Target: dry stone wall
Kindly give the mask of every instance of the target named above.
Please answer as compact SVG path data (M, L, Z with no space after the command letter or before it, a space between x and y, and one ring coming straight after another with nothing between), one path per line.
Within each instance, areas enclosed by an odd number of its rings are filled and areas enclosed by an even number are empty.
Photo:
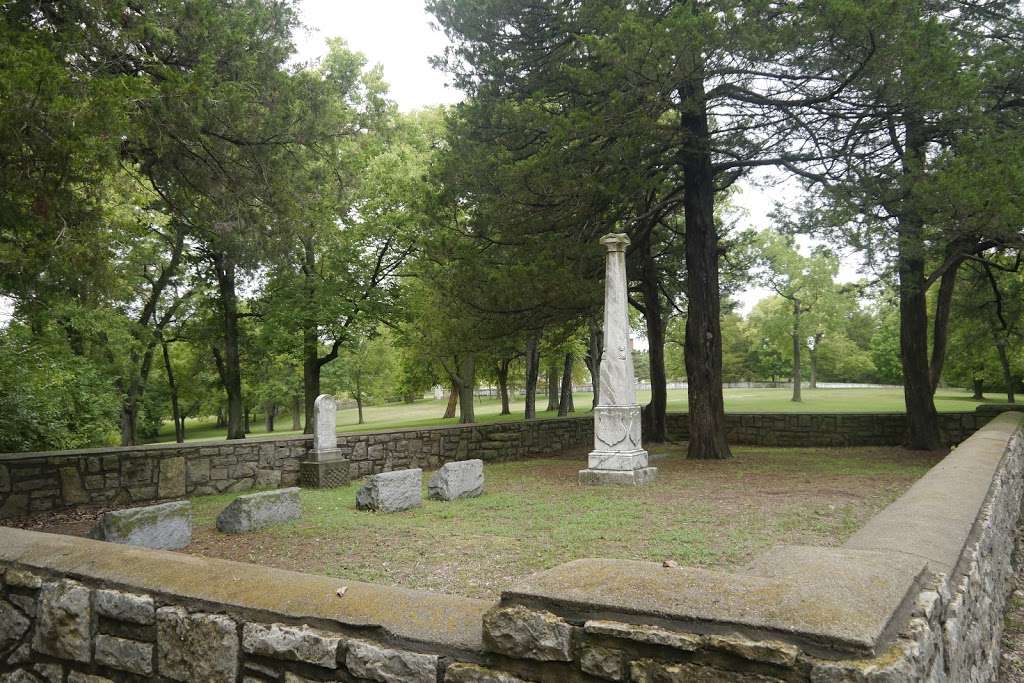
M1024 490L1024 414L1004 414L975 434L839 548L784 546L767 551L739 573L726 573L623 560L578 560L535 575L504 592L500 604L349 581L341 598L335 590L340 580L268 568L0 527L0 683L59 681L90 683L142 680L175 681L445 683L597 683L604 680L643 683L841 683L978 683L995 680L1002 615L1013 572L1012 557Z
M759 413L730 413L725 416L727 440L732 444L788 447L813 446L894 446L905 442L907 428L906 415L899 413L790 413L781 414ZM957 412L939 414L940 426L947 444L954 445L963 441L993 417L993 413ZM684 440L688 437L688 413L670 413L667 417L667 429L672 438Z
M19 454L0 454L0 519L87 504L135 505L196 495L247 491L253 488L291 486L298 484L299 464L310 450L312 438L307 436L189 444L155 444L149 446ZM593 443L593 417L588 414L573 418L338 435L338 452L350 461L351 477L409 468L436 469L447 462L479 458L486 462L515 459L573 448L591 447ZM907 431L904 414L726 414L728 440L735 444L777 446L888 446L901 444ZM994 416L989 412L940 413L941 426L949 444L960 443ZM671 412L667 418L670 437L684 441L688 435L688 414Z
M155 444L150 446L0 455L0 519L87 504L133 505L197 495L247 491L254 488L296 485L300 463L312 446L311 436L194 444ZM515 459L589 445L592 440L592 420L586 417L548 420L338 435L338 451L350 460L352 477L408 468L436 469L447 462L475 458L488 462Z

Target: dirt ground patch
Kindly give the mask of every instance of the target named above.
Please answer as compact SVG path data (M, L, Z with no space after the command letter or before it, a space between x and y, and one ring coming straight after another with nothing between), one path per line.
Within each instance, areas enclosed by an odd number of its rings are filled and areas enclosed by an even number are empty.
M193 498L195 521L193 542L184 552L308 572L484 598L496 598L502 588L529 574L573 559L599 557L660 561L671 559L682 565L729 568L745 564L759 551L778 543L837 545L901 493L941 458L942 454L878 448L828 449L735 448L736 457L725 461L686 461L685 446L676 444L653 449L659 471L656 483L645 488L579 487L575 475L585 462L585 452L485 466L486 494L479 498L448 503L426 501L420 509L390 515L356 511L354 502L360 481L339 489L302 491L303 519L248 535L223 535L214 528L216 516L237 494ZM18 526L51 532L81 535L87 532L101 508L55 513L17 522Z

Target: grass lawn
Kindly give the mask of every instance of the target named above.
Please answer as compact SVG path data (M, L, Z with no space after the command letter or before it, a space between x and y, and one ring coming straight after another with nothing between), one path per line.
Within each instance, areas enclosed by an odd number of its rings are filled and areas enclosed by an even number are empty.
M337 490L302 490L303 519L247 535L222 535L214 529L216 516L236 494L193 498L195 531L187 552L340 577L494 599L502 588L529 574L576 558L597 557L676 561L683 565L729 568L745 563L758 551L778 543L838 545L884 505L888 504L938 460L939 456L891 449L791 449L735 448L736 457L728 461L686 461L674 447L662 447L657 483L640 489L577 486L576 473L585 464L585 453L486 465L486 492L481 498L445 503L426 500L421 508L396 514L378 514L354 509L358 481Z
M726 412L904 412L902 388L889 389L830 389L804 390L802 403L792 403L790 389L724 389ZM404 427L433 426L457 423L457 419L441 419L446 402L429 399L410 404L392 404L380 406L367 406L364 410L365 423L359 426L355 408L338 411L338 431L381 430ZM520 420L523 412L523 401L512 402L512 415L500 416L500 402L495 398L479 398L474 406L479 423ZM936 394L936 409L947 412L972 411L978 403L967 390L943 389ZM224 429L215 427L211 418L188 420L186 427L187 441L224 439ZM684 412L687 408L686 390L669 391L668 410ZM580 393L573 398L579 415L589 411L592 395ZM279 420L276 435L286 435L299 433L288 429L292 422L287 417ZM167 423L155 441L173 441L173 425ZM265 435L263 420L256 419L251 435ZM649 400L649 392L639 392L638 400L642 405ZM556 417L554 412L538 413L542 419ZM1001 396L993 394L987 402L1001 402ZM538 404L546 405L546 399L538 398Z

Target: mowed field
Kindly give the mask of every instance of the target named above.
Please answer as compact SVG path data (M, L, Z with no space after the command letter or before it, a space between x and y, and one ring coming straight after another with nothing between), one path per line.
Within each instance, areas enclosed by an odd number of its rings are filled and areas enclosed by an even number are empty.
M804 389L802 403L791 402L791 389L724 389L726 412L904 412L902 388L875 389ZM457 424L457 418L442 420L446 402L426 399L411 404L392 404L364 407L364 425L357 424L357 413L354 408L338 411L338 431L366 431L410 427ZM523 399L519 396L511 405L512 415L500 416L500 403L496 398L479 397L474 405L477 421L481 423L521 420L523 412ZM937 409L943 412L972 411L980 402L972 399L969 391L957 389L941 389L936 396ZM224 429L215 427L212 418L188 420L186 427L186 440L224 439ZM669 394L668 411L687 411L686 390L671 390ZM576 414L586 414L590 409L593 394L578 393L574 395ZM275 435L286 435L299 433L292 430L290 416L278 418ZM173 426L166 422L156 441L173 441ZM257 415L252 426L252 435L266 435L262 416ZM1005 398L997 394L989 394L985 402L1002 402ZM640 391L637 402L644 404L649 400L649 392ZM540 419L558 417L554 412L539 412ZM538 408L546 407L546 398L538 396Z

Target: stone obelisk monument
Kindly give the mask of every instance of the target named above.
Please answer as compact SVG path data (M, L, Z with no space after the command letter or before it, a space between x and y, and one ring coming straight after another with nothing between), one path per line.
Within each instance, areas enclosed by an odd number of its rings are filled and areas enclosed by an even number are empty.
M604 321L604 348L600 366L599 399L594 411L594 450L588 455L588 468L579 472L579 481L583 484L608 484L639 485L654 481L657 469L648 466L648 453L642 448L641 433L641 408L636 402L634 368L629 346L629 332L625 248L631 242L625 234L613 233L601 238L600 243L607 248Z
M328 488L342 486L349 482L349 462L337 447L336 415L337 403L333 396L321 393L314 402L314 411L313 448L300 464L300 485L309 488Z

